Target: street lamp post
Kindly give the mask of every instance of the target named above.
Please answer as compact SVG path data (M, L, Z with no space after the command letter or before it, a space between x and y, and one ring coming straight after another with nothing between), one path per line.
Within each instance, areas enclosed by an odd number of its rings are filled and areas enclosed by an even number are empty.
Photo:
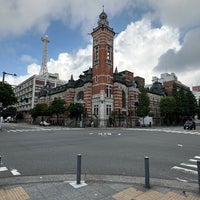
M9 75L18 76L14 73L15 74L4 72L3 71L2 84L4 84L5 78L6 73L7 74Z

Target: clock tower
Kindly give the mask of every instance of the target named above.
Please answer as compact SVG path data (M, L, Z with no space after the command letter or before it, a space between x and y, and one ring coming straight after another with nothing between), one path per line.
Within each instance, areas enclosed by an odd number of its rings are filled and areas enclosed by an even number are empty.
M107 18L107 14L104 11L99 15L98 26L92 30L94 31L91 34L93 38L93 44L92 67L92 80L93 84L92 89L92 109L93 115L97 118L99 122L99 126L102 127L106 126L106 123L113 109L113 42L115 33L112 28L109 27L109 23Z

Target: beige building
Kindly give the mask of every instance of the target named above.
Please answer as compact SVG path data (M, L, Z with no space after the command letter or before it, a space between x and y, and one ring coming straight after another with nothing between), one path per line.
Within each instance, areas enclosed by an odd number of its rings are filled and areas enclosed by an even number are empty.
M25 115L29 115L29 111L38 103L38 96L42 88L48 83L49 87L53 88L54 87L65 84L65 81L63 81L59 80L59 76L56 72L55 74L48 73L48 76L45 78L44 76L38 75L34 75L24 81L13 89L16 97L17 97L18 101L19 102L15 105L16 107L18 112L23 112L23 113L26 119L27 116ZM25 98L24 102L20 100L23 98Z

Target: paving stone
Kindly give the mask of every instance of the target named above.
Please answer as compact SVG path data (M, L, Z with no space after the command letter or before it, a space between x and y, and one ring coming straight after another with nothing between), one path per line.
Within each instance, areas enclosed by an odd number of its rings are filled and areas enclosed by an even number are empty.
M112 196L114 199L119 200L133 200L138 196L142 194L144 192L134 189L136 188L131 187L129 188L124 190Z
M26 200L30 199L29 195L26 193L22 187L15 187L17 188L13 188L6 190L5 191L5 195L6 193L5 198L7 200Z
M187 198L185 196L172 192L168 192L164 197L159 200L186 200Z
M187 200L200 200L200 196L189 195L187 198Z
M6 192L4 190L0 190L0 199L2 200L6 200Z
M159 200L165 195L161 193L153 190L148 190L150 191L145 192L134 199L137 200Z

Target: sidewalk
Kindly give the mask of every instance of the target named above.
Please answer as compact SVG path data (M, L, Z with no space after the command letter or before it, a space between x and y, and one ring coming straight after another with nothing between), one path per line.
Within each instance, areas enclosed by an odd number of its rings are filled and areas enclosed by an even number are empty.
M26 177L5 178L0 180L0 200L200 200L200 196L198 193L198 184L181 183L176 181L155 179L151 179L151 189L146 189L143 182L145 178L136 177L114 176L88 175L82 178L83 181L78 186L75 181L75 175L59 175L57 176Z

